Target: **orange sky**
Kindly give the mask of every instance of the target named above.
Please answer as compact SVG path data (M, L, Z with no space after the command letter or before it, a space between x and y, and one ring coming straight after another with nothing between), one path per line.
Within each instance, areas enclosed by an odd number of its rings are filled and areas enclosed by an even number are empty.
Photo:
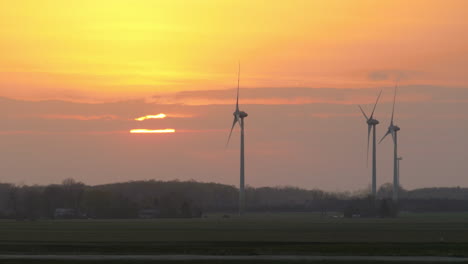
M382 76L375 72L390 73L390 78L400 77L408 83L460 86L467 83L468 77L465 73L468 59L468 21L466 17L468 1L433 1L429 0L397 1L287 1L221 1L83 0L77 1L45 0L4 1L0 10L0 82L3 96L33 99L56 98L86 101L96 101L135 98L186 90L223 89L233 87L238 59L242 64L242 86L247 87L310 87L355 88L380 86Z
M225 148L234 109L238 61L241 63L241 109L249 113L246 123L246 184L256 186L290 185L331 190L354 190L366 188L370 182L370 171L365 162L367 126L356 104L370 104L381 87L384 91L375 115L381 122L377 130L378 138L384 134L389 123L395 80L400 82L395 122L401 127L399 151L402 156L402 185L407 188L427 186L468 186L468 173L466 132L468 128L468 0L195 0L2 0L0 7L0 157L2 163L2 181L17 183L58 183L68 176L92 184L144 179L212 181L237 185L239 173L239 131L235 129L229 149ZM389 140L378 146L378 185L392 180L392 146Z

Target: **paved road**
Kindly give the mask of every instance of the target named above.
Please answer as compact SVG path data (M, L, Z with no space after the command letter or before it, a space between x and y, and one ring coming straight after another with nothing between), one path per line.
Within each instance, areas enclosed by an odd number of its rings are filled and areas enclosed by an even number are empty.
M446 257L416 256L311 256L289 255L283 255L279 256L273 255L241 256L222 256L200 255L0 255L0 260L60 260L64 261L71 260L94 261L110 261L114 260L135 261L141 260L152 261L186 261L195 260L199 261L216 260L237 260L241 261L245 260L264 261L276 260L289 261L367 261L392 262L417 262L422 263L429 262L452 263L468 263L468 258Z

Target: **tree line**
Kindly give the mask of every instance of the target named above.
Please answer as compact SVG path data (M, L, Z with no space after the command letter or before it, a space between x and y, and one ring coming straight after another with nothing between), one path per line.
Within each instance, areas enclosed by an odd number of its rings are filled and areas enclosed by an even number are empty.
M61 184L39 185L26 185L0 184L0 217L13 219L72 218L125 218L152 217L201 217L206 214L214 212L235 213L238 207L238 190L235 186L213 183L205 183L193 181L136 181L90 186L72 179L65 179ZM392 184L383 184L378 191L378 207L372 207L368 190L353 192L328 192L317 189L307 190L294 187L247 187L246 192L247 210L253 212L333 212L342 212L346 215L367 214L391 215L397 205L399 210L419 212L468 211L468 188L429 188L410 190L400 189L400 201L398 205L391 203Z

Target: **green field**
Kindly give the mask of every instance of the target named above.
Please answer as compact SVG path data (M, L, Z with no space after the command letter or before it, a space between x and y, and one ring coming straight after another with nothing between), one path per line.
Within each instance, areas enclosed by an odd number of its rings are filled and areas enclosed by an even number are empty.
M398 256L468 256L468 214L404 214L398 219L346 219L330 216L322 217L318 214L304 213L284 213L282 214L251 214L240 218L235 216L224 218L220 215L208 215L208 218L196 219L113 220L49 220L27 221L0 221L0 254L181 254L238 255L375 255Z

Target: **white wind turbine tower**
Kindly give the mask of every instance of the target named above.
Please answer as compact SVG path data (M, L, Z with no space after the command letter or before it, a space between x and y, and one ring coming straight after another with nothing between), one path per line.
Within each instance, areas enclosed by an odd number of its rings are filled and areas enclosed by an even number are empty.
M383 141L387 136L387 135L391 134L393 139L394 147L394 165L393 186L393 199L396 203L398 201L399 181L399 163L398 150L397 148L398 144L397 137L397 133L400 129L401 128L395 125L394 124L394 114L396 98L397 86L395 86L395 90L394 97L392 112L391 121L387 132L380 141L379 143Z
M376 194L377 190L376 185L376 127L379 123L379 121L373 118L375 110L379 100L382 93L382 89L378 96L375 104L371 113L370 117L367 116L361 106L359 106L360 109L366 120L368 127L368 131L367 152L367 159L368 161L369 151L369 145L371 129L373 132L373 142L372 163L372 195L375 200L376 198Z
M234 114L234 120L230 132L226 146L229 142L234 128L237 122L239 124L241 129L240 148L240 175L239 198L239 215L243 215L245 208L245 190L244 186L245 182L245 176L244 171L245 173L244 162L244 118L249 115L245 112L239 110L239 90L240 84L239 86L240 80L240 65L239 63L238 78L237 97L236 104L236 108Z

